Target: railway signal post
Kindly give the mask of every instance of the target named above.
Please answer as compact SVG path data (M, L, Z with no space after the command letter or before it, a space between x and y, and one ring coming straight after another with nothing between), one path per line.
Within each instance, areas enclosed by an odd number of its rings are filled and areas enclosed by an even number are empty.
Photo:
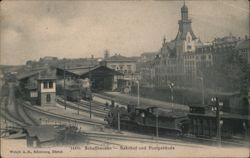
M120 111L118 106L117 116L118 118L117 117L118 121L118 132L120 132Z

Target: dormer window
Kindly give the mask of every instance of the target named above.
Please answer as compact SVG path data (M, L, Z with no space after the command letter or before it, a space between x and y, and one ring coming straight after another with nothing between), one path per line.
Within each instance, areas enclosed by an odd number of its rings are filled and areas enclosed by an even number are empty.
M190 40L190 36L188 36L188 43L190 43L191 39Z

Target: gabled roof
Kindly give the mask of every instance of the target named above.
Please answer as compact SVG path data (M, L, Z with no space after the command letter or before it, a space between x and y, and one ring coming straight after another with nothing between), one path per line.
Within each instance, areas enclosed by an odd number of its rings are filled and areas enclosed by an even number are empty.
M105 70L115 75L123 75L123 74L119 72L109 68L105 66L101 66L97 65L98 66L94 66L90 67L91 66L85 67L79 67L67 69L66 68L65 71L68 75L76 76L74 77L80 77L87 76L94 71L100 70L104 71ZM60 68L57 68L57 71L59 71L63 72L64 70L65 69Z
M38 70L37 70L25 72L18 74L17 79L20 80L24 80L25 79L39 74L39 72L44 71L44 69L40 70L42 69Z
M19 80L23 80L31 77L36 76L37 81L38 80L51 79L56 79L55 73L56 72L50 69L39 69L37 70L32 70L25 72L19 74L17 78Z
M55 80L56 78L56 71L55 70L47 69L47 70L39 72L39 76L38 76L37 80L44 80L48 79L51 80Z

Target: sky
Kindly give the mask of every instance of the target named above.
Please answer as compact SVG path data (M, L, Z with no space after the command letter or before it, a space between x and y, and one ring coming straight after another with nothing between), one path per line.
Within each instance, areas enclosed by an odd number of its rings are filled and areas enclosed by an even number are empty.
M42 57L47 56L55 56L59 58L82 58L94 56L95 57L103 57L104 51L109 50L111 54L118 53L125 56L138 56L144 52L155 52L159 50L161 46L163 37L166 36L167 41L174 39L178 30L178 21L180 18L180 10L183 5L183 1L107 1L101 0L97 1L65 0L55 0L51 1L45 0L15 0L7 1L3 0L1 3L1 19L0 64L8 64L15 65L24 64L28 60L37 60ZM199 1L195 0L191 1L185 1L189 9L189 16L192 20L192 27L195 34L204 42L208 42L212 40L216 37L222 37L227 35L231 32L235 37L249 35L249 4L248 0L227 0Z

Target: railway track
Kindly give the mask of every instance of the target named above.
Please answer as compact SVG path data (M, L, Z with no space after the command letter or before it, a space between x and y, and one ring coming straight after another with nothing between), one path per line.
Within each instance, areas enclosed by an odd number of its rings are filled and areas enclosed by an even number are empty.
M36 119L30 118L32 117L28 115L25 111L21 103L17 102L16 101L17 105L16 103L17 110L19 114L27 125L32 125L36 126L40 124L34 120Z
M165 144L172 145L170 144L177 145L188 146L192 145L196 147L197 147L197 144L200 144L202 140L203 141L207 142L214 143L217 141L215 140L200 138L194 138L184 137L177 139L171 139L159 137L141 136L137 136L117 135L113 134L97 133L88 133L84 132L81 134L89 136L88 137L93 141L89 143L91 144L95 144L97 143L93 143L97 141L102 142L105 144L113 144L106 140L117 140L132 141L136 141L144 143L154 143ZM81 120L53 114L43 111L40 110L36 108L31 107L27 105L22 105L25 107L23 108L27 108L47 114L49 116L53 115L53 117L57 117L72 121L76 121L77 123L81 123L95 125L104 125L102 124L95 123L91 121ZM222 144L227 145L241 146L245 146L247 145L239 142L222 141ZM27 125L21 122L10 117L9 116L9 121L14 122L18 126L22 127L27 126ZM121 144L114 144L112 145L117 145L119 146ZM2 113L3 109L2 111L1 109L1 115ZM3 107L1 104L1 108ZM186 143L191 143L189 144Z
M16 100L14 92L14 84L9 84L8 104L6 104L7 108L5 110L5 117L12 117L12 122L14 122L14 121L21 125L23 127L27 126L38 125L38 123L33 120L35 119L33 119L28 115L27 114L24 110L22 104L19 104Z
M19 120L15 118L13 118L13 117L7 109L6 107L8 102L7 97L3 97L2 99L1 97L1 114L2 118L6 119L6 122L8 122L12 124L13 126L22 127L26 126L26 124Z
M78 123L80 124L84 124L98 126L103 126L107 124L100 122L92 120L81 118L82 119L78 119L71 117L57 114L46 111L30 106L29 104L23 103L24 108L31 110L29 111L33 111L49 116L47 117L52 117L61 119L66 120L72 122Z
M88 112L90 111L89 107L90 106L85 104L87 103L82 102L78 102L74 103L74 102L67 101L66 105L68 106L66 107L76 110L80 109L78 110L84 112ZM104 118L107 114L108 113L103 110L105 109L99 110L101 109L96 109L97 106L96 105L92 106L93 104L92 105L91 104L92 108L91 110L92 114L98 117ZM57 102L64 105L65 104L63 100L64 99L58 98L57 97Z
M193 143L181 141L181 140L168 139L159 137L141 136L133 136L123 135L113 134L95 133L82 133L84 134L90 138L101 139L112 141L112 140L121 141L129 141L143 143L154 143L166 145L177 145L189 147L198 147L198 145ZM199 145L200 147L200 144Z
M197 145L215 145L217 142L217 140L213 139L193 138L185 139L182 138L189 138L187 137L182 137L178 139L165 138L161 137L143 136L136 136L120 135L114 134L96 133L82 133L84 134L91 138L100 138L110 140L118 140L135 141L145 143L155 143L173 145L178 145L192 147L190 146L197 147ZM241 142L225 141L225 140L221 142L221 144L227 146L234 146L249 147L249 143L245 142Z
M106 113L105 108L105 106L104 106L99 103L95 101L91 101L92 109L95 109L96 111ZM89 102L81 100L80 103L89 108Z

